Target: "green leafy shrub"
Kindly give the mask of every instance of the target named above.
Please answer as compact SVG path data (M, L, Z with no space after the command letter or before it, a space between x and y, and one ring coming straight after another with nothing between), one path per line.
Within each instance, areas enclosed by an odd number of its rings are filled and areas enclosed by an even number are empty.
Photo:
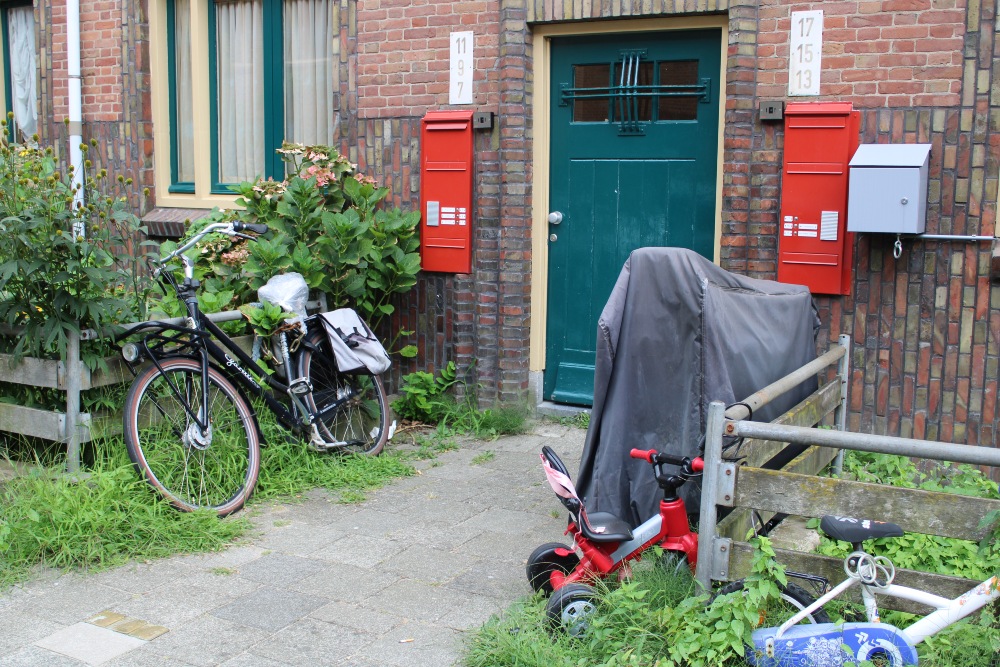
M85 162L83 207L75 206L72 173L60 173L53 150L8 143L5 130L0 139L0 320L11 327L24 327L21 335L0 340L3 350L12 354L14 364L25 356L64 358L69 332L90 328L101 331L105 326L142 319L148 284L133 255L139 249L140 220L130 211L124 190L132 181L123 177L111 178L105 170L91 174L91 161ZM82 349L84 363L92 369L100 365L105 349L89 344Z
M286 181L262 180L242 183L234 188L240 196L235 210L215 211L191 226L186 239L211 222L233 219L268 225L269 231L254 242L234 241L219 235L208 236L191 252L200 255L197 276L209 288L232 291L237 306L256 301L256 290L277 273L299 272L311 289L327 294L329 308L352 307L376 330L394 311L392 298L413 288L420 268L418 228L419 212L408 213L382 206L390 190L377 186L373 178L358 173L355 166L330 146L309 146L285 143L279 152L290 170ZM417 348L409 345L398 351L404 356L415 356ZM171 251L177 244L164 244L164 251Z
M995 540L985 546L966 540L914 533L909 533L901 537L873 540L871 548L872 552L890 558L897 567L938 573L973 579L985 579L1000 570L1000 547ZM997 485L977 468L970 465L938 465L930 472L921 472L913 461L907 457L856 451L848 451L844 458L844 474L859 481L902 487L996 499L1000 498ZM822 534L818 552L827 556L844 557L850 550L850 545L833 540ZM815 519L808 523L809 527L818 528L819 520Z
M427 423L437 423L445 419L455 405L455 399L447 392L458 381L456 365L451 360L437 375L424 371L419 371L403 376L400 391L402 395L392 403L392 408L396 415L402 418Z

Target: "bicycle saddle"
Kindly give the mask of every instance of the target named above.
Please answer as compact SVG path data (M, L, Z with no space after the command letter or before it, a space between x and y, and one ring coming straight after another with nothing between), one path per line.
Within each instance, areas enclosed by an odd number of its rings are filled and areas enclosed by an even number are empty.
M571 480L566 466L550 447L543 446L541 456L546 475L550 485L562 503L569 511L585 537L593 542L621 542L631 540L633 536L630 525L613 514L605 512L588 513Z
M872 520L849 517L839 517L828 515L821 518L820 529L831 538L855 544L871 539L886 537L899 537L904 535L904 531L896 524Z

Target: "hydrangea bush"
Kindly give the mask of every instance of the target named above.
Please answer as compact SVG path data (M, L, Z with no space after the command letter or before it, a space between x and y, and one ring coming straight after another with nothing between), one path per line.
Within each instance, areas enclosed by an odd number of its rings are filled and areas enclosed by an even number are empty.
M269 231L253 243L208 236L195 250L201 254L197 274L207 288L202 291L228 297L204 304L208 311L239 306L256 300L256 290L275 274L292 271L302 274L311 289L327 294L329 308L352 306L376 329L394 312L393 296L411 290L420 267L418 229L419 213L383 206L390 191L362 173L333 147L285 143L278 151L287 166L288 177L282 181L260 179L235 186L239 196L234 209L215 212L197 221L189 231L189 236L209 223L232 219L268 225ZM406 356L414 356L416 349L409 345L399 351ZM179 304L164 303L165 312L179 311Z

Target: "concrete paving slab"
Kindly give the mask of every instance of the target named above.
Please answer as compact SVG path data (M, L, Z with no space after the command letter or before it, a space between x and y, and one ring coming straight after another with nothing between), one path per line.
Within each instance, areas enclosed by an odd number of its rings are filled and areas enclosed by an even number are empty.
M140 618L154 624L170 628L176 627L217 607L233 600L228 587L206 588L192 585L186 581L182 580L161 587L152 593L144 595L135 595L129 600L111 608L112 611L136 618ZM259 585L251 582L247 583L255 588Z
M250 626L274 632L283 628L327 603L325 599L288 590L269 587L263 587L250 594L212 611L211 615L237 624Z
M493 441L457 440L462 449L440 454L436 460L419 462L423 473L394 482L356 506L338 503L335 495L322 490L311 491L295 502L253 505L246 511L257 528L243 542L223 551L201 555L183 555L150 563L135 564L98 574L67 575L40 569L38 578L21 587L0 592L0 665L83 665L88 663L33 644L104 611L168 628L167 633L103 663L103 667L206 667L312 667L319 664L352 667L442 667L460 662L465 634L530 591L524 575L524 558L542 542L564 541L565 515L541 474L537 453L545 442L555 447L572 471L576 469L585 432L563 425L543 424L531 434Z
M254 653L263 657L287 661L294 665L324 665L341 664L372 641L370 634L311 618L305 618L291 624L278 633L267 642L254 647Z
M321 597L332 601L349 602L358 602L378 594L395 583L401 578L398 574L378 569L362 568L351 565L338 564L310 577L291 584L286 589Z
M395 629L378 639L358 657L372 660L381 665L397 667L444 667L455 664L461 655L459 649L461 633L435 624L413 623Z
M192 554L175 557L170 560L179 563L196 566L203 569L224 568L237 568L247 562L257 559L268 549L255 545L238 545L222 551L203 554Z
M316 610L310 614L310 618L360 631L372 633L380 635L404 623L404 619L398 616L347 602L335 601Z
M232 659L222 663L221 667L292 667L291 663L273 660L250 652L246 652Z
M219 664L242 653L259 642L269 637L270 633L261 629L235 623L213 616L207 615L176 629L151 644L149 648L152 653L178 660L199 667L208 667Z
M196 667L192 664L180 660L174 657L157 654L151 650L152 644L147 645L136 649L104 663L101 667Z
M104 663L101 667L196 667L190 663L164 655L160 655L150 650L150 645L146 645L138 648L123 655Z
M0 656L14 651L23 646L32 644L36 641L53 633L62 628L62 624L44 619L27 612L31 608L26 604L22 614L22 609L0 611L0 652Z
M257 540L256 544L268 550L301 556L308 556L314 552L324 548L343 537L345 529L339 526L322 526L312 522L296 520L282 525L275 525L265 534Z
M405 548L382 564L386 570L396 572L403 576L434 583L443 583L463 574L480 562L478 558L459 551L452 551L425 544L416 544L408 546L404 544Z
M131 563L110 571L101 572L88 577L88 586L93 583L98 583L116 590L141 594L150 592L161 586L189 576L192 569L184 563L170 560L166 562L160 561L153 563Z
M52 595L36 595L32 601L32 614L62 624L74 623L114 606L129 598L129 594L97 582L87 575L72 573L51 582Z
M239 570L240 577L271 586L285 586L316 574L326 569L327 565L320 561L282 553L271 553L244 565Z
M144 645L144 641L87 623L82 622L71 625L35 642L35 646L78 660L88 665L99 665L130 651Z
M81 667L87 665L87 663L49 650L34 646L27 646L9 655L0 656L0 667Z

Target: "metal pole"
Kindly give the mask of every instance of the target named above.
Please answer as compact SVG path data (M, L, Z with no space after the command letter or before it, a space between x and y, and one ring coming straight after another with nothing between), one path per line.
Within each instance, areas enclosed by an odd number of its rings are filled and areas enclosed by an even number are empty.
M70 474L79 472L81 465L81 448L79 426L81 382L82 365L80 355L80 336L78 331L70 331L68 335L66 358L66 407L64 431L64 436L67 446L67 470Z
M758 391L741 402L748 404L755 413L761 407L815 375L843 357L846 353L846 349L839 345L833 347L823 355ZM727 419L738 420L746 418L749 414L745 405L733 405L725 414Z
M847 404L849 383L851 338L847 335L843 334L838 337L838 344L846 350L840 361L838 370L841 386L841 404L836 408L834 416L837 430L842 432L846 431ZM838 477L842 474L843 466L844 452L841 448L837 453L833 465L833 471Z
M717 521L717 509L716 504L722 460L722 440L725 421L725 404L714 400L709 406L707 417L705 450L703 455L704 463L699 524L698 558L696 570L696 579L706 592L711 589L712 576L714 568L714 557Z
M746 421L727 421L724 426L724 435L755 438L798 444L825 446L898 455L914 458L923 458L943 461L1000 467L1000 448L972 446L871 434L864 434Z

